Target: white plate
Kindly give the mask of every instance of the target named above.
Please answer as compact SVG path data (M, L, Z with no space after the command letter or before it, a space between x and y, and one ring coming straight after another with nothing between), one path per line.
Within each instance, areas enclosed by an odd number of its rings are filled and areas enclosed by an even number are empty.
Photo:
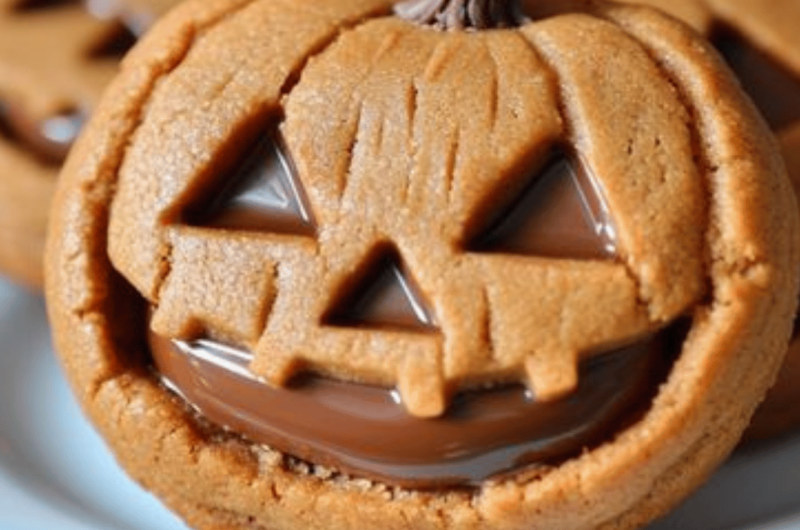
M0 454L0 530L186 530L185 526L154 499L134 484L119 470L102 442L83 419L63 379L52 352L42 299L0 280ZM799 434L756 450L738 454L712 480L682 508L649 530L800 530L800 438Z

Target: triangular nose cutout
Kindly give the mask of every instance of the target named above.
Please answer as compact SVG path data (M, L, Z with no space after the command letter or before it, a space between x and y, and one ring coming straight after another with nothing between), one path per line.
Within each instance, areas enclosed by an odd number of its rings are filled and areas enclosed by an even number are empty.
M228 184L214 201L199 209L195 208L185 216L191 225L259 232L313 236L316 230L302 185L296 175L292 163L284 153L281 144L274 135L266 135L246 156L227 179Z
M739 78L745 91L751 96L773 130L778 131L800 120L800 75L792 74L775 60L753 46L737 32L724 26L718 26L712 32L711 41L724 57Z
M475 252L517 254L570 259L610 259L616 252L614 228L603 198L584 168L561 150L553 152L548 162L513 201L488 216L489 222L467 246L468 250Z
M325 319L326 324L349 327L360 327L425 332L432 332L438 329L431 309L418 287L394 250L380 252L362 268L360 276L351 288L343 293Z

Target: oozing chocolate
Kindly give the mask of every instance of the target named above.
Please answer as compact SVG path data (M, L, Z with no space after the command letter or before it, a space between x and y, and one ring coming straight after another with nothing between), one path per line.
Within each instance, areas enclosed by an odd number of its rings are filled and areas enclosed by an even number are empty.
M800 77L789 72L773 58L752 46L736 32L721 25L712 32L711 41L720 52L737 75L747 93L751 96L773 130L778 131L800 120Z
M469 245L470 249L481 252L499 252L536 255L560 258L589 259L608 259L615 254L614 228L608 210L584 166L574 161L564 153L558 151L502 215L495 217L486 230Z
M150 345L156 367L164 381L207 419L259 443L265 443L289 455L359 476L374 478L391 484L419 488L475 485L492 477L569 457L606 439L645 410L668 371L669 362L679 347L677 333L663 333L592 359L582 364L579 389L569 397L555 402L537 403L521 385L463 393L454 399L446 415L435 419L422 419L408 415L392 390L334 381L310 376L294 382L290 388L272 388L258 381L248 370L249 353L206 340L189 343L167 340L151 334Z

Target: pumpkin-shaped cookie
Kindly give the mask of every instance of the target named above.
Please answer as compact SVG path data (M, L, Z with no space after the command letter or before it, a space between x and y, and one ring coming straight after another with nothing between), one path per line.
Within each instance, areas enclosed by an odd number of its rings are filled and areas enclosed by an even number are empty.
M714 44L740 79L743 86L778 137L788 172L796 193L800 192L800 34L797 30L797 22L800 18L800 2L792 0L780 2L762 2L751 0L694 0L678 2L659 0L649 0L649 4L667 11L690 23ZM800 348L800 339L794 337L778 381L757 413L748 432L748 438L768 438L800 426Z
M799 245L796 207L773 139L714 52L689 29L650 9L602 3L442 1L333 0L311 4L298 0L206 0L182 5L135 48L65 165L55 206L47 263L47 292L56 345L82 404L130 473L198 528L340 528L579 529L640 527L659 515L697 486L731 450L780 365L796 304Z
M0 0L0 271L32 287L40 288L42 281L42 258L48 212L58 170L68 150L97 101L104 86L116 72L119 59L157 15L174 2L170 0L156 0L136 3L88 2L81 0Z

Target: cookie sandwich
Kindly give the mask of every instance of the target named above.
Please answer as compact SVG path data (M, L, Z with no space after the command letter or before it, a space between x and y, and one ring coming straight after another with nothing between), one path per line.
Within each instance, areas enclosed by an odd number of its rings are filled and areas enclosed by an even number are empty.
M780 367L796 309L799 248L797 208L775 140L716 53L689 28L649 8L597 2L386 1L382 0L204 0L180 5L133 49L67 160L55 199L46 259L48 309L60 358L81 405L130 474L197 529L630 529L642 527L681 501L730 453Z

